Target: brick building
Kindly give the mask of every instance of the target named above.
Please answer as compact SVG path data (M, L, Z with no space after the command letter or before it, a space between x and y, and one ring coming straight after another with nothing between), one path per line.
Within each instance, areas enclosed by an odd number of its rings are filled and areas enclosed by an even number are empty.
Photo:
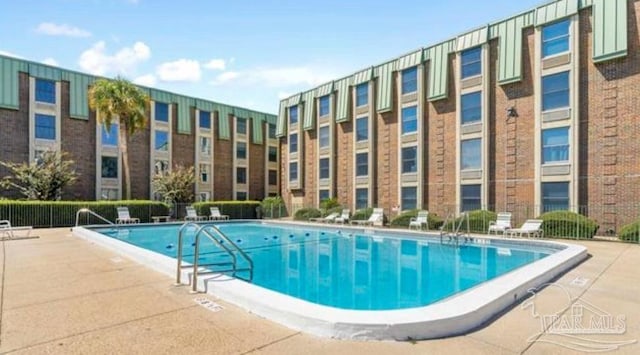
M169 170L175 165L194 166L196 174L196 200L259 200L278 193L278 141L275 136L276 116L149 88L142 88L151 98L147 127L133 136L128 150L131 164L132 198L137 199L155 198L150 179L157 173ZM122 198L123 182L122 164L117 143L117 124L108 133L102 125L96 125L95 112L89 111L87 94L90 84L98 78L92 76L15 58L0 56L0 161L18 162L33 161L43 150L54 149L69 152L79 175L78 183L65 190L63 198L76 200L117 199ZM7 175L6 169L0 167L0 177ZM9 192L0 192L5 197Z
M382 207L392 217L398 206L400 210L420 208L442 215L480 208L513 212L517 222L552 209L570 209L597 219L601 231L614 230L638 217L640 197L640 103L639 0L558 0L371 67L293 96L281 101L277 129L281 145L282 194L289 207L317 206L322 199L333 197L352 210L370 206Z

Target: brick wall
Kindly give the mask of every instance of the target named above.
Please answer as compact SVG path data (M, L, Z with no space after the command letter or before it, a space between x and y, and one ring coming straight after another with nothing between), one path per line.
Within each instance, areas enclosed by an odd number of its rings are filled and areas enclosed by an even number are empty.
M398 190L398 185L399 181L397 172L399 168L398 153L399 146L398 141L398 121L399 103L397 99L395 82L398 73L394 73L392 80L393 85L390 91L394 93L393 98L393 112L376 113L376 125L378 128L375 133L377 137L377 149L376 153L377 169L377 181L376 185L380 187L376 197L378 201L377 206L385 209L385 213L389 214L391 210L399 201Z
M131 174L131 187L133 199L150 199L150 172L151 166L155 163L150 161L150 138L151 132L149 119L148 118L144 129L137 131L134 135L130 136L128 144L128 150ZM123 168L122 181L123 191L122 198L126 197L125 192L126 188L124 183L125 179L124 169ZM146 112L146 118L150 117L150 112Z
M232 200L233 198L233 154L233 140L222 140L218 138L218 129L217 120L222 119L228 119L231 129L236 129L231 126L231 121L229 117L220 117L216 114L217 119L213 125L213 131L214 137L213 141L214 149L214 163L213 167L214 183L214 189L213 198L216 200Z
M254 127L249 119L247 122L248 130L247 136L249 140L248 144L249 148L249 187L249 194L248 198L252 200L261 200L266 196L265 187L265 177L267 173L265 169L266 161L265 155L266 153L266 144L268 140L268 132L264 132L264 125L259 126L263 133L263 144L252 144L253 128Z

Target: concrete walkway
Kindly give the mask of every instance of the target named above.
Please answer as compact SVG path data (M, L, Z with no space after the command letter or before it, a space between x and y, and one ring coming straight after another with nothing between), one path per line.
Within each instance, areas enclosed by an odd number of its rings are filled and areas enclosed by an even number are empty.
M0 255L0 353L22 354L181 354L357 354L450 354L528 354L579 353L568 348L586 350L596 348L614 349L617 342L640 340L640 246L607 242L581 242L589 248L591 258L533 297L514 307L489 325L464 336L420 342L358 342L323 339L294 331L251 314L234 306L205 295L190 295L186 287L173 287L171 279L90 243L71 236L69 229L34 230L40 239L4 241ZM541 334L541 316L554 313L573 304L563 315L570 315L571 310L583 310L583 318L590 319L593 314L610 315L614 318L595 318L595 325L605 329L626 329L626 333L609 335L597 334L585 335L579 340L547 331ZM222 310L215 312L196 303L194 299L204 297L223 306ZM636 341L610 353L640 354L640 344ZM568 317L557 323L573 330L568 324L575 318Z

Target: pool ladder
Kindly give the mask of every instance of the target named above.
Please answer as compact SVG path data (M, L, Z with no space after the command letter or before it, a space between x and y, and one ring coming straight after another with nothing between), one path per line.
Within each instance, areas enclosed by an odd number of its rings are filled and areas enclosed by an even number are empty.
M466 241L471 240L470 231L469 214L464 211L461 215L460 221L456 225L455 221L455 217L453 214L449 214L446 219L440 231L440 236L441 244L445 237L448 237L448 241L455 242L455 245L458 245L461 237ZM450 231L446 231L446 228L450 221L454 228ZM466 234L461 230L463 225L466 221Z
M199 225L193 222L189 222L182 225L179 230L178 236L177 257L176 285L181 285L182 269L188 268L192 268L191 280L192 292L197 294L198 276L207 274L211 274L231 272L234 277L239 277L236 272L249 271L249 278L244 280L251 282L253 278L253 262L251 258L229 238L215 225ZM215 263L199 264L198 261L200 254L200 238L203 235L227 253L231 258L231 262L219 262ZM194 246L193 264L183 264L183 233L190 227L194 227L196 230ZM238 268L236 252L248 263L248 267ZM232 266L228 269L216 270L205 269L212 266Z

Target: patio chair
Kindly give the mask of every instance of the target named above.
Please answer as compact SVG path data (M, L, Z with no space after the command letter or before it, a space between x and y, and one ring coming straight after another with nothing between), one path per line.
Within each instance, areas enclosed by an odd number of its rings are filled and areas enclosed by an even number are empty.
M525 235L530 238L531 236L541 238L543 237L543 231L541 227L543 220L535 219L530 219L525 221L523 225L519 228L513 229L509 229L507 233L511 237L518 236L516 237L521 237Z
M310 218L309 221L312 222L316 222L329 223L334 221L339 215L337 212L334 212L324 217L316 218Z
M491 234L493 232L497 235L500 231L503 235L512 228L511 224L511 220L512 214L508 212L497 213L497 220L490 222L488 230L488 234Z
M116 224L135 224L140 223L140 219L131 217L129 212L128 207L117 207L117 213L118 217L116 219Z
M380 227L383 223L384 216L384 212L383 208L374 208L372 213L368 220L355 220L351 221L351 224L362 225L368 225L372 226L373 225L380 225Z
M334 223L339 223L344 224L348 222L350 218L350 210L348 209L343 209L341 215L333 220Z
M197 212L193 206L187 206L185 207L186 211L186 215L184 218L185 221L200 221L208 219L208 217L206 216L201 216L197 214Z
M209 219L212 220L229 220L229 215L222 215L219 209L219 207L210 207L210 214Z
M33 228L32 226L12 226L10 220L0 220L0 235L2 235L2 240L7 239L26 239L31 238L30 234ZM17 236L13 233L17 231L26 231L26 235L22 236Z
M416 229L422 230L424 225L428 230L428 211L419 211L417 215L417 217L413 217L410 219L409 226L409 230L416 226Z

